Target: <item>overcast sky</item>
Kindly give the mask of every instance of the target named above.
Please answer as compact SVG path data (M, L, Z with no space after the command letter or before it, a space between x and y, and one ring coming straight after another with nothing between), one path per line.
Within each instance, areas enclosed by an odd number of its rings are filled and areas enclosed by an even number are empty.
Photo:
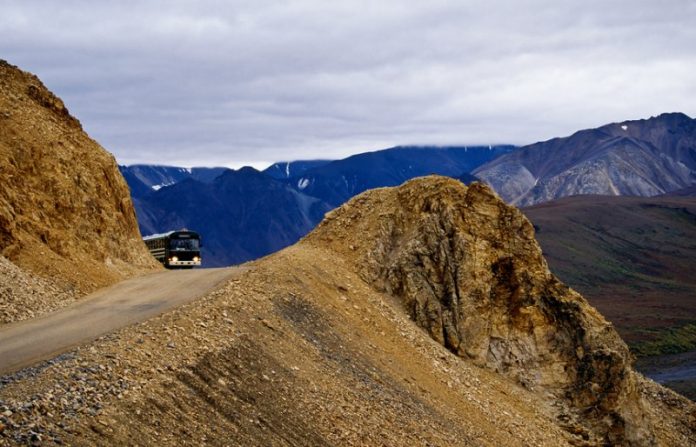
M274 161L313 158L340 158L350 154L402 144L525 144L612 122L646 117L677 110L696 118L696 0L632 0L388 1L144 1L0 1L0 57L38 75L49 88L60 96L85 129L123 164L154 163L188 166L213 165L263 167Z

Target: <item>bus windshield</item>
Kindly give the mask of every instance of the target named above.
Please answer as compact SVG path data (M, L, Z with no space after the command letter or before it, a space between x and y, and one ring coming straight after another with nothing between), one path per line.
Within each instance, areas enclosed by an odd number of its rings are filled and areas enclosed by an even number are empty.
M170 249L176 251L195 251L199 250L199 239L170 239Z

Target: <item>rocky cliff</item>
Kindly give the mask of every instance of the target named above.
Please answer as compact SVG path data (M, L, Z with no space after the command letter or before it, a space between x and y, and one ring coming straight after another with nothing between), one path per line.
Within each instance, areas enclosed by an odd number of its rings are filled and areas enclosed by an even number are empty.
M78 120L71 116L62 101L48 90L39 79L5 62L0 60L0 217L0 253L21 268L54 282L63 290L75 295L83 294L155 265L140 238L128 188L120 174L114 158L84 132Z
M476 183L467 188L458 181L434 177L411 181L398 188L375 190L365 193L330 214L305 242L327 246L353 261L362 278L378 290L400 298L413 320L436 340L457 355L511 378L528 389L537 391L559 408L559 420L569 430L582 433L585 438L599 443L649 445L656 442L638 386L637 374L631 368L632 358L627 347L612 326L578 294L563 284L550 273L534 236L533 227L520 211L503 203L486 185Z
M644 120L627 121L609 124L595 129L582 130L568 137L555 139L526 146L492 161L476 169L473 174L491 185L509 203L524 206L573 195L587 194L612 195L654 196L688 187L696 183L696 120L680 113L666 113L659 116Z

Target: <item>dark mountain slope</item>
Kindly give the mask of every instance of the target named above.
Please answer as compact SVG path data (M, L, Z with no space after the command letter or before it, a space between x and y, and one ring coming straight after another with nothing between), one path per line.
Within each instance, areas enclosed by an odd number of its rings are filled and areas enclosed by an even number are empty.
M319 198L333 206L338 206L355 195L372 188L398 185L412 178L432 174L438 174L457 178L464 173L469 173L477 167L501 155L514 151L514 146L461 147L400 147L359 154L312 169L291 179L293 186L304 193Z
M692 185L692 186L669 192L663 195L666 196L678 197L691 196L696 196L696 185Z
M580 131L567 138L558 138L524 147L514 153L503 156L475 170L473 174L490 184L508 202L523 205L528 205L566 196L584 194L652 196L687 187L696 183L696 121L683 114L671 113L648 119L610 124L599 128Z
M221 167L201 167L187 168L171 166L155 165L132 165L128 166L119 166L121 173L127 180L133 190L133 181L136 180L144 185L148 188L147 192L159 189L163 187L172 185L189 178L206 183L210 183L229 168ZM139 185L137 191L141 192Z
M319 200L297 192L287 185L251 168L243 168L238 171L228 170L208 185L190 178L169 187L165 187L136 203L136 208L143 233L155 233L181 228L196 229L203 237L203 258L205 266L215 266L235 264L266 255L292 244L308 233L330 208Z
M139 198L144 197L150 194L154 191L151 186L145 183L131 170L127 167L119 166L119 170L126 181L130 190L131 196L134 201Z
M299 161L281 162L275 163L264 170L262 172L276 179L287 179L304 174L307 170L325 165L331 162L331 160L297 160Z

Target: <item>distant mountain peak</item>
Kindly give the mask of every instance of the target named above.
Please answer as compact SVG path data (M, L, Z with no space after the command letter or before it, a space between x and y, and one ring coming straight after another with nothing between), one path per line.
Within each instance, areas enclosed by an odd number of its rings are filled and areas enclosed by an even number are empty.
M656 118L660 119L677 120L686 121L690 121L693 119L692 118L684 113L680 112L666 112L657 116Z
M230 170L231 174L233 172L237 174L248 175L258 175L262 172L250 166L244 166L242 167L235 171L236 170Z

